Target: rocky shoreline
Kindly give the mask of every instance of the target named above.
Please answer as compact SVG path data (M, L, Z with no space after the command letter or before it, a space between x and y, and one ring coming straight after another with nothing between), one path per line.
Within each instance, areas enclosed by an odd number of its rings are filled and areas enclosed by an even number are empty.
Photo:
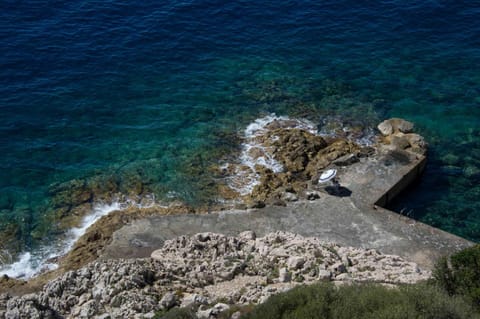
M254 232L248 231L233 237L212 233L202 233L191 236L181 236L166 242L162 248L153 252L151 258L95 261L80 269L68 272L47 284L40 292L17 297L4 294L0 296L0 318L152 318L157 311L174 307L192 307L200 318L215 318L216 314L234 305L261 303L273 294L287 290L297 285L314 283L319 281L350 282L373 282L387 284L415 283L429 278L430 272L419 268L417 264L406 261L400 257L382 254L375 250L341 246L311 237L307 238L287 232L276 232L257 239Z
M382 209L375 204L381 200L384 204L422 172L428 145L420 135L413 133L413 123L399 119L390 119L377 126L382 136L376 136L374 145L360 145L345 137L316 135L309 123L291 119L275 119L246 130L250 134L242 152L243 162L226 164L215 168L219 182L218 189L224 205L215 206L216 214L209 214L212 208L193 208L176 202L167 207L131 208L115 212L101 218L77 241L70 252L58 258L59 268L41 275L27 282L4 277L0 279L0 287L5 293L0 296L0 318L78 318L97 318L152 317L154 312L176 306L194 306L199 318L214 318L217 313L235 304L260 303L271 295L301 284L308 284L323 280L339 282L376 282L384 284L414 283L429 278L428 269L437 257L470 246L470 242ZM318 184L319 173L326 168L338 168L341 184L340 192ZM253 229L264 237L256 238ZM238 214L239 218L222 218ZM222 225L227 220L233 225ZM378 249L389 254L379 254Z

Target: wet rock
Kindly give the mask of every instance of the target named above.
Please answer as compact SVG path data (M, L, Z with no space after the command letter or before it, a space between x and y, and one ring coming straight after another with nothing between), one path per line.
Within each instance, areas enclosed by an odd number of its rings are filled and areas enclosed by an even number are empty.
M465 176L466 176L470 178L478 176L480 176L480 169L473 165L468 165L463 169Z
M74 180L57 185L52 186L49 191L53 196L53 202L56 207L69 206L77 206L83 203L91 201L93 197L93 194L89 188L85 180L74 179Z

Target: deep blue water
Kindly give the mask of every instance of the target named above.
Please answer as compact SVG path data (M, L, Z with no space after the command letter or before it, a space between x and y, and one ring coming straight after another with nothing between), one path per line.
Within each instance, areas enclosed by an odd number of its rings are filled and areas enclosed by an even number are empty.
M3 1L0 14L0 230L6 232L13 224L22 250L32 247L52 236L40 222L51 207L52 185L72 180L108 176L119 182L121 191L128 192L132 179L140 179L158 198L173 196L192 203L209 200L202 179L207 177L204 169L235 148L234 136L254 119L269 113L306 117L320 124L322 116L336 116L345 120L372 126L387 117L402 117L414 122L431 145L427 172L417 187L394 204L394 208L433 225L476 241L480 241L480 20L480 3L476 1L238 1L231 3L216 1L144 1L127 3L118 1L30 1Z

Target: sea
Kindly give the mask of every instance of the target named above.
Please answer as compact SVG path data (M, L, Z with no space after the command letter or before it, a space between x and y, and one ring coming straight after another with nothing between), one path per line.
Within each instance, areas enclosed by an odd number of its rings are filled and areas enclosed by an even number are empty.
M155 1L74 0L68 1L2 0L0 15L0 273L15 277L29 277L51 265L46 260L68 250L74 240L99 216L129 205L141 205L142 197L150 197L150 204L181 201L190 205L212 205L219 200L209 189L215 177L210 168L238 156L246 128L260 119L278 116L310 121L321 131L333 126L374 128L384 119L397 116L414 122L416 129L429 143L428 165L421 179L389 207L400 213L476 242L480 242L480 1L395 0L381 1L326 0L322 1L255 1L173 0ZM110 191L126 195L120 199L95 202L90 215L67 234L59 225L63 213L82 200L86 185L94 185L104 193Z

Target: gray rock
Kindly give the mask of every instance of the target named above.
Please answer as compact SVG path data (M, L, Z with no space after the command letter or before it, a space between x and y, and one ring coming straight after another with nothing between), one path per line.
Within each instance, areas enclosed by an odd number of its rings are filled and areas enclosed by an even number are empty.
M297 256L290 256L287 261L287 265L289 269L297 270L303 266L305 262L305 260L303 257Z
M210 240L211 238L211 233L207 233L209 232L205 233L200 233L196 235L195 234L195 238L199 240L201 242L205 242Z
M321 280L330 280L332 276L332 273L328 270L323 269L319 269L318 274L318 279Z
M286 269L288 268L280 268L279 273L279 282L283 283L290 282L291 280L291 273Z
M182 307L191 307L195 308L202 304L204 305L208 304L208 299L201 295L197 294L194 293L194 294L187 295L186 297L182 299L181 306Z
M282 199L288 202L291 202L298 201L298 196L296 194L288 192L284 192L282 195Z
M238 312L234 312L231 316L230 319L240 319L241 315L242 315L240 311L236 311Z
M348 273L343 273L339 274L335 276L335 280L343 281L348 280L352 279L351 278L350 274Z
M95 315L97 314L98 309L98 305L96 301L94 300L90 300L84 304L81 308L79 315L79 318L91 318Z
M343 264L347 267L349 267L353 264L352 263L350 259L347 255L343 255L341 259Z
M221 313L230 309L230 306L224 303L217 303L212 309L211 314L215 316Z
M341 262L337 262L330 267L333 271L334 272L338 274L341 273L345 273L347 270L345 265Z
M212 309L208 309L206 310L198 310L196 314L198 319L209 319L212 314Z
M170 309L175 306L177 302L177 298L175 294L171 292L167 292L162 298L159 303L162 308L167 310Z
M254 240L256 239L256 235L254 231L243 231L245 232L241 232L238 236L240 239L247 240Z

